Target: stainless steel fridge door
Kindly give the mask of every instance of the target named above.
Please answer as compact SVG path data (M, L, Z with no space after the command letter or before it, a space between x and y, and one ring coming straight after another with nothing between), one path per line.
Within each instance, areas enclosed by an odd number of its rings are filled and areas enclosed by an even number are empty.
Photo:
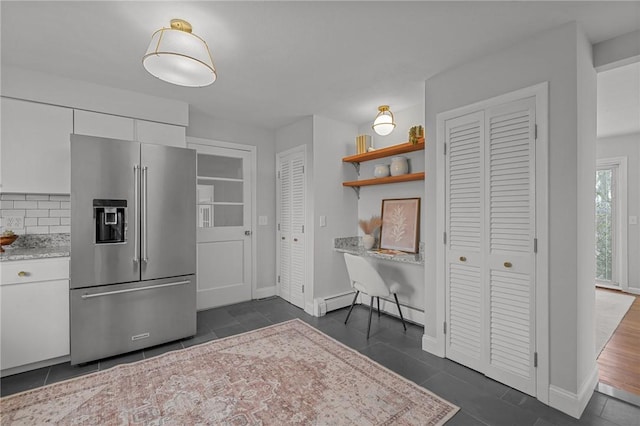
M141 250L142 280L192 274L196 272L196 152L190 149L147 144L142 144L141 154L142 162L142 202L141 224L142 231Z
M139 247L137 235L140 231L138 219L139 202L136 196L138 192L136 185L139 175L140 144L136 142L77 135L71 135L71 239L70 288L78 288L99 285L136 281L140 279ZM96 244L96 232L94 200L113 200L126 201L125 234L125 242Z
M196 287L195 275L165 279L71 290L70 300L71 306L70 328L71 334L71 364L77 364L135 350L194 335L196 331Z

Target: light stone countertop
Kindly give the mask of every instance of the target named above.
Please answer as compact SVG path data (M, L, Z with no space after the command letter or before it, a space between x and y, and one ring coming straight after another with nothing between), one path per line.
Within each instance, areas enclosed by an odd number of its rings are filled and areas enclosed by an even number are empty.
M0 254L0 262L22 260L26 260L46 258L66 257L70 257L70 235L68 234L46 234L20 235L16 241L10 246L3 246L5 251Z
M363 246L362 247L361 237L343 237L334 239L334 251L368 257L396 262L420 265L424 265L423 250L424 244L420 242L420 253L414 254L408 253L395 255L382 253L372 250L365 250Z

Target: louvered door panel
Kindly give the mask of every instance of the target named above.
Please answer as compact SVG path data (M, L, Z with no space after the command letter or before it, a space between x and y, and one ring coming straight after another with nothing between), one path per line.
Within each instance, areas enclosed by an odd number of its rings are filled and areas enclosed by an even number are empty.
M485 319L485 326L488 331L485 353L487 364L485 374L529 394L535 395L534 353L535 349L534 285L535 257L533 250L533 241L535 234L535 102L533 97L486 109L486 144L487 176L485 189L487 196L487 207L486 226L488 237L486 248L488 252L486 276L488 291L485 295L485 304L488 308L488 315Z
M447 357L476 369L480 369L482 365L482 348L483 340L482 319L484 310L482 304L483 287L482 272L483 256L482 251L484 215L483 182L484 171L483 158L484 121L482 112L448 120L445 125L445 141L448 152L446 163L446 219L447 227L446 276L447 324L446 345Z
M291 264L290 298L290 302L304 309L304 303L303 288L305 280L304 228L305 218L305 190L304 167L304 157L301 153L292 157L291 166Z
M291 208L292 204L291 177L291 162L286 159L280 163L279 196L279 255L279 295L286 300L290 300L291 242Z

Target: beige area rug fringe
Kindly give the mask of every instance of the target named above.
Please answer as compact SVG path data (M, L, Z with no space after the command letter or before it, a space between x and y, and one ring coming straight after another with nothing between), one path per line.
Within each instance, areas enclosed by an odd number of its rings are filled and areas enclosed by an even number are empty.
M301 321L296 319L290 321L161 355L156 357L57 383L0 399L0 423L4 425L55 423L60 424L195 424L274 425L292 424L339 425L391 424L396 425L442 425L455 415L459 408Z

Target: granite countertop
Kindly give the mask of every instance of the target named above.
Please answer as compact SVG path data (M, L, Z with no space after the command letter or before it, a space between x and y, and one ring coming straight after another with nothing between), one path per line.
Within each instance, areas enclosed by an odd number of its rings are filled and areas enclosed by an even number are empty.
M334 239L334 251L381 259L397 262L420 265L424 265L424 258L423 256L424 244L420 243L419 253L415 254L408 253L404 254L386 254L373 250L367 250L362 246L362 237L343 237Z
M35 234L33 235L20 235L18 239L10 246L3 246L5 251L0 254L0 262L9 261L38 259L45 258L66 257L70 257L70 241L69 234Z

